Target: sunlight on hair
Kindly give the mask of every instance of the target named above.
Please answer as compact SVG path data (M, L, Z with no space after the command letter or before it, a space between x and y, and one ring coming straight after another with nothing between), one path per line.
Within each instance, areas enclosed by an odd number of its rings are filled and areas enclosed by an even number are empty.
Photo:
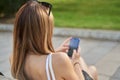
M44 2L54 2L56 0L39 0L37 1Z
M66 2L67 0L39 0L37 1L46 2L54 3L59 2ZM69 0L69 1L70 2L74 0Z

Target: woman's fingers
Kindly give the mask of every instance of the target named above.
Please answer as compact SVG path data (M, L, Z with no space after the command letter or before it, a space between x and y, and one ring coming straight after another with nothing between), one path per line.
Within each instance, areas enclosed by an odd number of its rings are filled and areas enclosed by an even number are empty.
M78 51L74 50L73 51L72 59L79 59L80 57L80 53Z
M69 47L63 46L56 49L57 52L65 52L66 53L68 51Z
M62 44L63 45L68 45L72 37L70 37L66 39Z
M67 44L62 45L65 47L69 47L69 45Z
M68 38L62 43L60 47L55 50L58 52L66 52L64 53L68 52L70 39L73 37L70 37Z
M79 54L80 55L81 50L80 45L77 50L77 51Z
M72 60L73 59L74 59L76 55L76 50L73 50Z
M64 42L64 43L68 43L71 39L73 37L71 37L67 38Z
M62 47L61 50L65 51L69 49L69 47Z

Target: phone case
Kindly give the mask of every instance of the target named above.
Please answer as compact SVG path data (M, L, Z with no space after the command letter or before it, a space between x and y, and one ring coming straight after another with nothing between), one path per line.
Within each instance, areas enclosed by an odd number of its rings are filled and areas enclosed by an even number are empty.
M69 49L68 52L68 56L71 57L72 57L73 51L75 48L77 50L79 45L80 39L78 38L72 38L70 41Z

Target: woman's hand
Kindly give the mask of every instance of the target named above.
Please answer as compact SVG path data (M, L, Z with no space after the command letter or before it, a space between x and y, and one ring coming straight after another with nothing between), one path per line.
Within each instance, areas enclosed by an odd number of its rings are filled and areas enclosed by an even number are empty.
M70 40L72 37L70 37L66 39L55 51L58 52L63 52L67 53L69 48L69 44Z
M74 67L74 69L80 80L85 80L84 76L82 72L81 64L80 59L80 48L79 46L78 50L74 50L73 53L71 60L72 60L72 63Z
M80 52L81 48L79 46L78 50L73 50L73 54L71 59L74 66L75 63L80 63Z

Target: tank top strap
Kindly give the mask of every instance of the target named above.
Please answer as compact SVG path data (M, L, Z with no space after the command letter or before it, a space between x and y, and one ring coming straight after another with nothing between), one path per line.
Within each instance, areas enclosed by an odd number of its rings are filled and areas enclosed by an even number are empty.
M50 54L47 56L46 63L46 67L47 79L50 80L51 80L52 77L52 80L55 80L55 76L52 65L52 54ZM51 77L50 75L51 73Z
M49 70L49 56L48 54L46 61L46 68L47 80L51 80Z

